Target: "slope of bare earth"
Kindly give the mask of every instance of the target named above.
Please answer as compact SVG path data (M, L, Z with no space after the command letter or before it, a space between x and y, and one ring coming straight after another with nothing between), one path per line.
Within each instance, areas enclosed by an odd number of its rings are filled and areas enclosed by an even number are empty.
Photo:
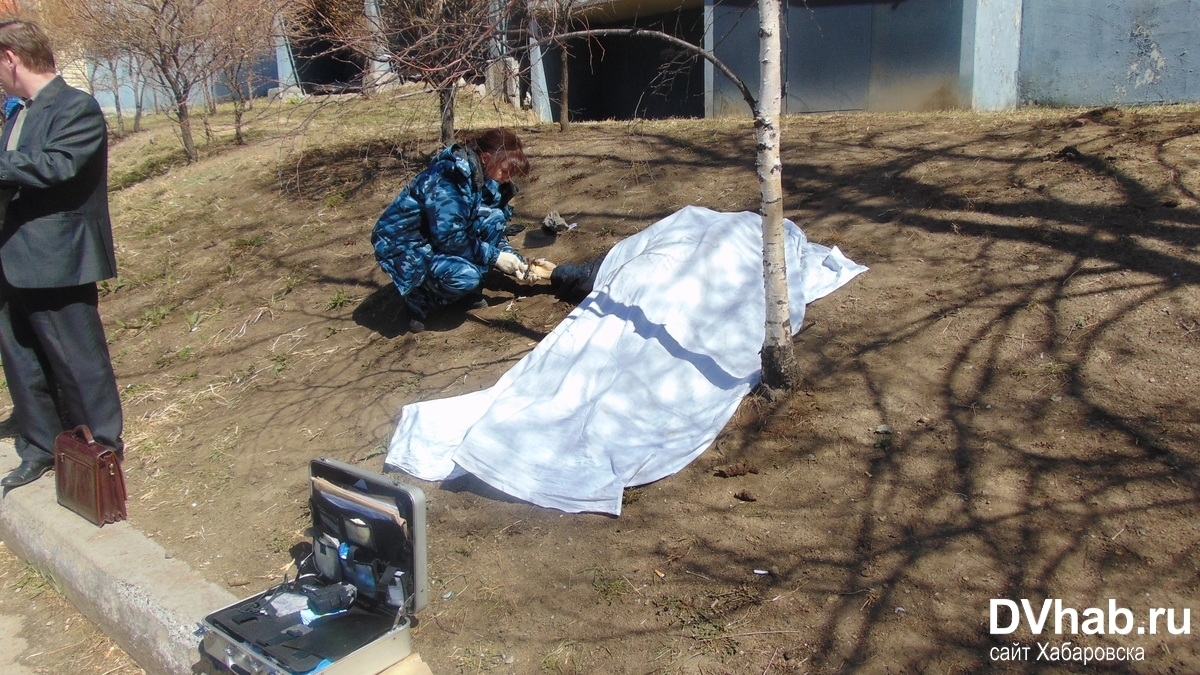
M568 515L515 502L473 483L428 484L431 599L413 636L434 672L560 673L1011 672L1198 672L1200 657L1193 637L1173 634L1197 600L1200 405L1194 395L1200 368L1200 108L1029 110L1000 114L844 114L788 118L784 134L786 212L817 242L836 245L872 270L810 309L798 346L805 386L774 402L749 398L715 445L679 475L628 491L622 516ZM322 454L377 470L402 405L487 388L571 309L537 288L491 278L488 309L449 312L418 336L404 333L396 295L373 260L368 233L379 212L436 147L428 101L381 97L259 107L250 125L250 145L232 146L226 118L215 116L203 161L183 167L170 128L158 121L112 147L112 199L122 276L106 284L102 305L126 407L131 522L214 580L246 595L278 581L306 534L306 465ZM462 127L515 124L527 142L534 169L517 200L518 248L553 261L584 260L686 204L736 211L756 208L752 129L747 122L722 120L578 124L565 134L484 102L469 102L458 115ZM1077 635L1066 625L991 635L990 599L1057 598L1080 615ZM551 208L579 227L552 240L536 227ZM1109 599L1132 612L1127 635L1121 614L1109 625ZM1094 650L1045 661L1063 643ZM1174 609L1150 623L1151 608Z

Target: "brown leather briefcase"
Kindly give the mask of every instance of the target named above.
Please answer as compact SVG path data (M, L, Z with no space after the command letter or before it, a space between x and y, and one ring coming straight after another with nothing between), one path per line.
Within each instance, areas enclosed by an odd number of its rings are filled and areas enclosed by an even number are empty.
M63 432L56 437L54 448L54 456L57 502L98 526L126 519L126 491L123 474L119 459L114 449L95 441L88 426L80 425L74 429Z

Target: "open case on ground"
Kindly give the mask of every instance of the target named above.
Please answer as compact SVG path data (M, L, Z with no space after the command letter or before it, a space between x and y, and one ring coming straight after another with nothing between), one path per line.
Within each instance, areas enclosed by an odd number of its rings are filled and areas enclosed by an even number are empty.
M297 675L316 672L325 675L376 675L411 654L411 616L427 604L425 497L420 488L335 460L323 458L310 462L310 505L312 513L313 553L300 563L300 576L205 616L202 627L201 653L223 672L259 675Z

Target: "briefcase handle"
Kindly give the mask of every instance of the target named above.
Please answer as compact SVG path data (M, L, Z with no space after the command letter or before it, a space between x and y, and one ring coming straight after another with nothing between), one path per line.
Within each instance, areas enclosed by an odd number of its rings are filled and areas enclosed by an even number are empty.
M91 445L96 443L96 442L89 427L85 425L79 425L70 433L77 438L82 438L86 444Z

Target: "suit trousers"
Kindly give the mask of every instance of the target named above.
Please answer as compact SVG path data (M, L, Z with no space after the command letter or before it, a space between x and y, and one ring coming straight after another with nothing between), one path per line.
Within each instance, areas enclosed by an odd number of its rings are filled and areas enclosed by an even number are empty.
M14 444L21 459L39 461L52 460L54 439L62 431L85 423L98 441L123 453L122 427L123 417L112 363L98 309L98 291L95 283L63 288L19 289L10 285L0 272L0 360L14 406L13 417L17 435Z

